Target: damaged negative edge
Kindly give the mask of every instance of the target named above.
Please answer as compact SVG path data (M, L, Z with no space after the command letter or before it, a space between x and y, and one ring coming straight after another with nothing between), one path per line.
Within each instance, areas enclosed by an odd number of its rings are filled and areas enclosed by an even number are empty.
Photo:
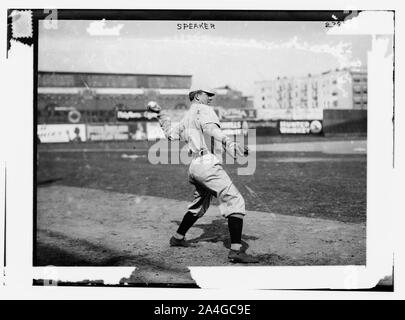
M392 274L390 275L388 275L379 281L375 287L370 290L374 291L377 291L394 292L394 274L395 268L394 261L393 259Z
M166 288L200 288L196 283L149 283L137 277L137 271L138 267L76 267L60 267L48 266L46 267L33 267L33 286L85 286L122 287L143 287Z
M7 59L8 57L8 53L11 48L11 44L12 40L30 46L34 43L34 23L33 10L25 9L8 9L7 14Z
M128 275L128 278L132 273L135 267L60 267L49 266L45 267L34 267L32 277L33 281L33 285L54 286L70 285L87 286L95 285L102 286L112 286L123 285L122 279Z
M333 23L340 22L356 17L360 11L355 10L337 11L316 11L310 12L299 10L281 10L277 11L267 10L215 10L211 11L203 10L163 10L159 9L145 10L109 10L57 9L8 9L7 16L7 58L13 40L21 43L30 46L35 42L36 34L35 26L38 21L44 19L48 19L52 21L60 15L61 19L73 19L75 16L77 19L90 20L106 19L111 20L177 20L194 20L198 19L203 20L208 18L214 20L236 20L261 21L265 20L282 21L329 21Z
M12 36L14 39L25 38L32 38L33 36L33 26L32 11L30 10L12 10L9 16L11 16L12 21L11 25L12 31Z
M143 288L155 288L178 289L200 289L199 285L186 283L182 284L160 283L127 283L127 282L115 284L105 284L103 280L83 280L74 282L70 281L65 281L45 279L33 279L33 286L53 286L64 287L68 286L77 287L87 287L91 286L106 287L120 287Z
M191 279L184 279L181 281L169 283L156 281L148 282L148 271L141 267L120 267L116 266L110 267L81 267L77 266L63 267L47 266L45 267L33 267L33 281L32 285L37 286L91 286L138 287L169 288L200 288L191 276L190 270L188 267L188 277Z

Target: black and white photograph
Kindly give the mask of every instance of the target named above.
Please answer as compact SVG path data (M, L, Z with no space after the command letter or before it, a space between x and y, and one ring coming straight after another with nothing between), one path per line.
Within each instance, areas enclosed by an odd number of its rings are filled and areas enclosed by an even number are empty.
M94 270L126 270L114 281L113 286L194 289L226 287L268 288L279 288L370 289L379 285L392 292L392 250L388 245L373 253L379 238L374 236L381 213L375 196L379 182L369 174L379 166L393 166L394 61L395 57L394 12L365 10L276 10L268 11L184 10L20 9L8 9L8 60L17 46L29 47L33 51L32 92L32 150L32 268L41 271L32 277L32 286L101 286L109 284L90 273ZM376 125L376 108L387 108L387 124L381 116L381 130L388 139L383 150L376 151L372 144L377 134L369 128ZM393 223L389 214L380 226L384 231ZM200 280L199 271L208 271L208 280ZM373 156L382 152L384 159L379 162ZM72 275L84 271L89 272L78 279ZM225 282L224 275L239 274Z
M371 46L371 37L328 35L330 21L144 21L104 20L58 20L56 30L41 22L38 26L38 66L37 123L38 127L37 208L36 266L138 266L128 283L194 284L187 266L230 266L237 263L271 266L366 265L367 53ZM238 175L238 153L233 164L211 158L210 142L202 141L208 135L223 143L231 152L238 151L244 121L256 136L256 145L241 144L252 151L255 170L246 175ZM159 151L169 156L158 163L152 159ZM161 138L171 143L160 143L158 152L148 152ZM175 157L187 160L173 163ZM192 131L180 135L176 130ZM220 131L227 127L227 134ZM154 112L155 106L162 111Z

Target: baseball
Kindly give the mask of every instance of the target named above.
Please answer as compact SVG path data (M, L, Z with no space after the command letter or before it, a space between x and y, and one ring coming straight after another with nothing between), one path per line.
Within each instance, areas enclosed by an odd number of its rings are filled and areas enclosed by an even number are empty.
M157 103L158 102L153 101L149 101L147 105L148 109L149 110L153 112L160 112L161 108Z

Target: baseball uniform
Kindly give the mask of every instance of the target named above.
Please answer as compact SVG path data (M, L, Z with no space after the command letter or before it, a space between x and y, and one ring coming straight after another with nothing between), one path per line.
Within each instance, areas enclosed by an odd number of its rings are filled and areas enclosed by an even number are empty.
M209 207L213 196L217 197L219 201L219 206L221 214L226 217L234 213L245 215L245 204L244 199L223 168L218 158L210 152L204 136L217 135L213 137L217 140L222 141L224 134L218 130L214 132L209 130L210 125L214 124L219 128L221 127L220 122L218 117L210 106L199 103L193 103L181 121L174 127L171 126L170 119L163 110L158 116L159 122L166 136L170 140L181 140L187 143L189 151L193 156L189 169L189 182L195 186L194 199L187 209L197 217L203 216Z

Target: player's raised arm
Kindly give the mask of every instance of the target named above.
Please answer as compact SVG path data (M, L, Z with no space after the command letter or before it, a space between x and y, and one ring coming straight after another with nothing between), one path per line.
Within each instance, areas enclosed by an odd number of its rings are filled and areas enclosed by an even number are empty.
M170 118L166 113L165 111L162 111L161 107L155 102L154 101L150 101L147 106L148 107L148 111L157 113L156 114L160 125L167 139L172 140L180 140L181 138L179 127L178 125L172 127Z

